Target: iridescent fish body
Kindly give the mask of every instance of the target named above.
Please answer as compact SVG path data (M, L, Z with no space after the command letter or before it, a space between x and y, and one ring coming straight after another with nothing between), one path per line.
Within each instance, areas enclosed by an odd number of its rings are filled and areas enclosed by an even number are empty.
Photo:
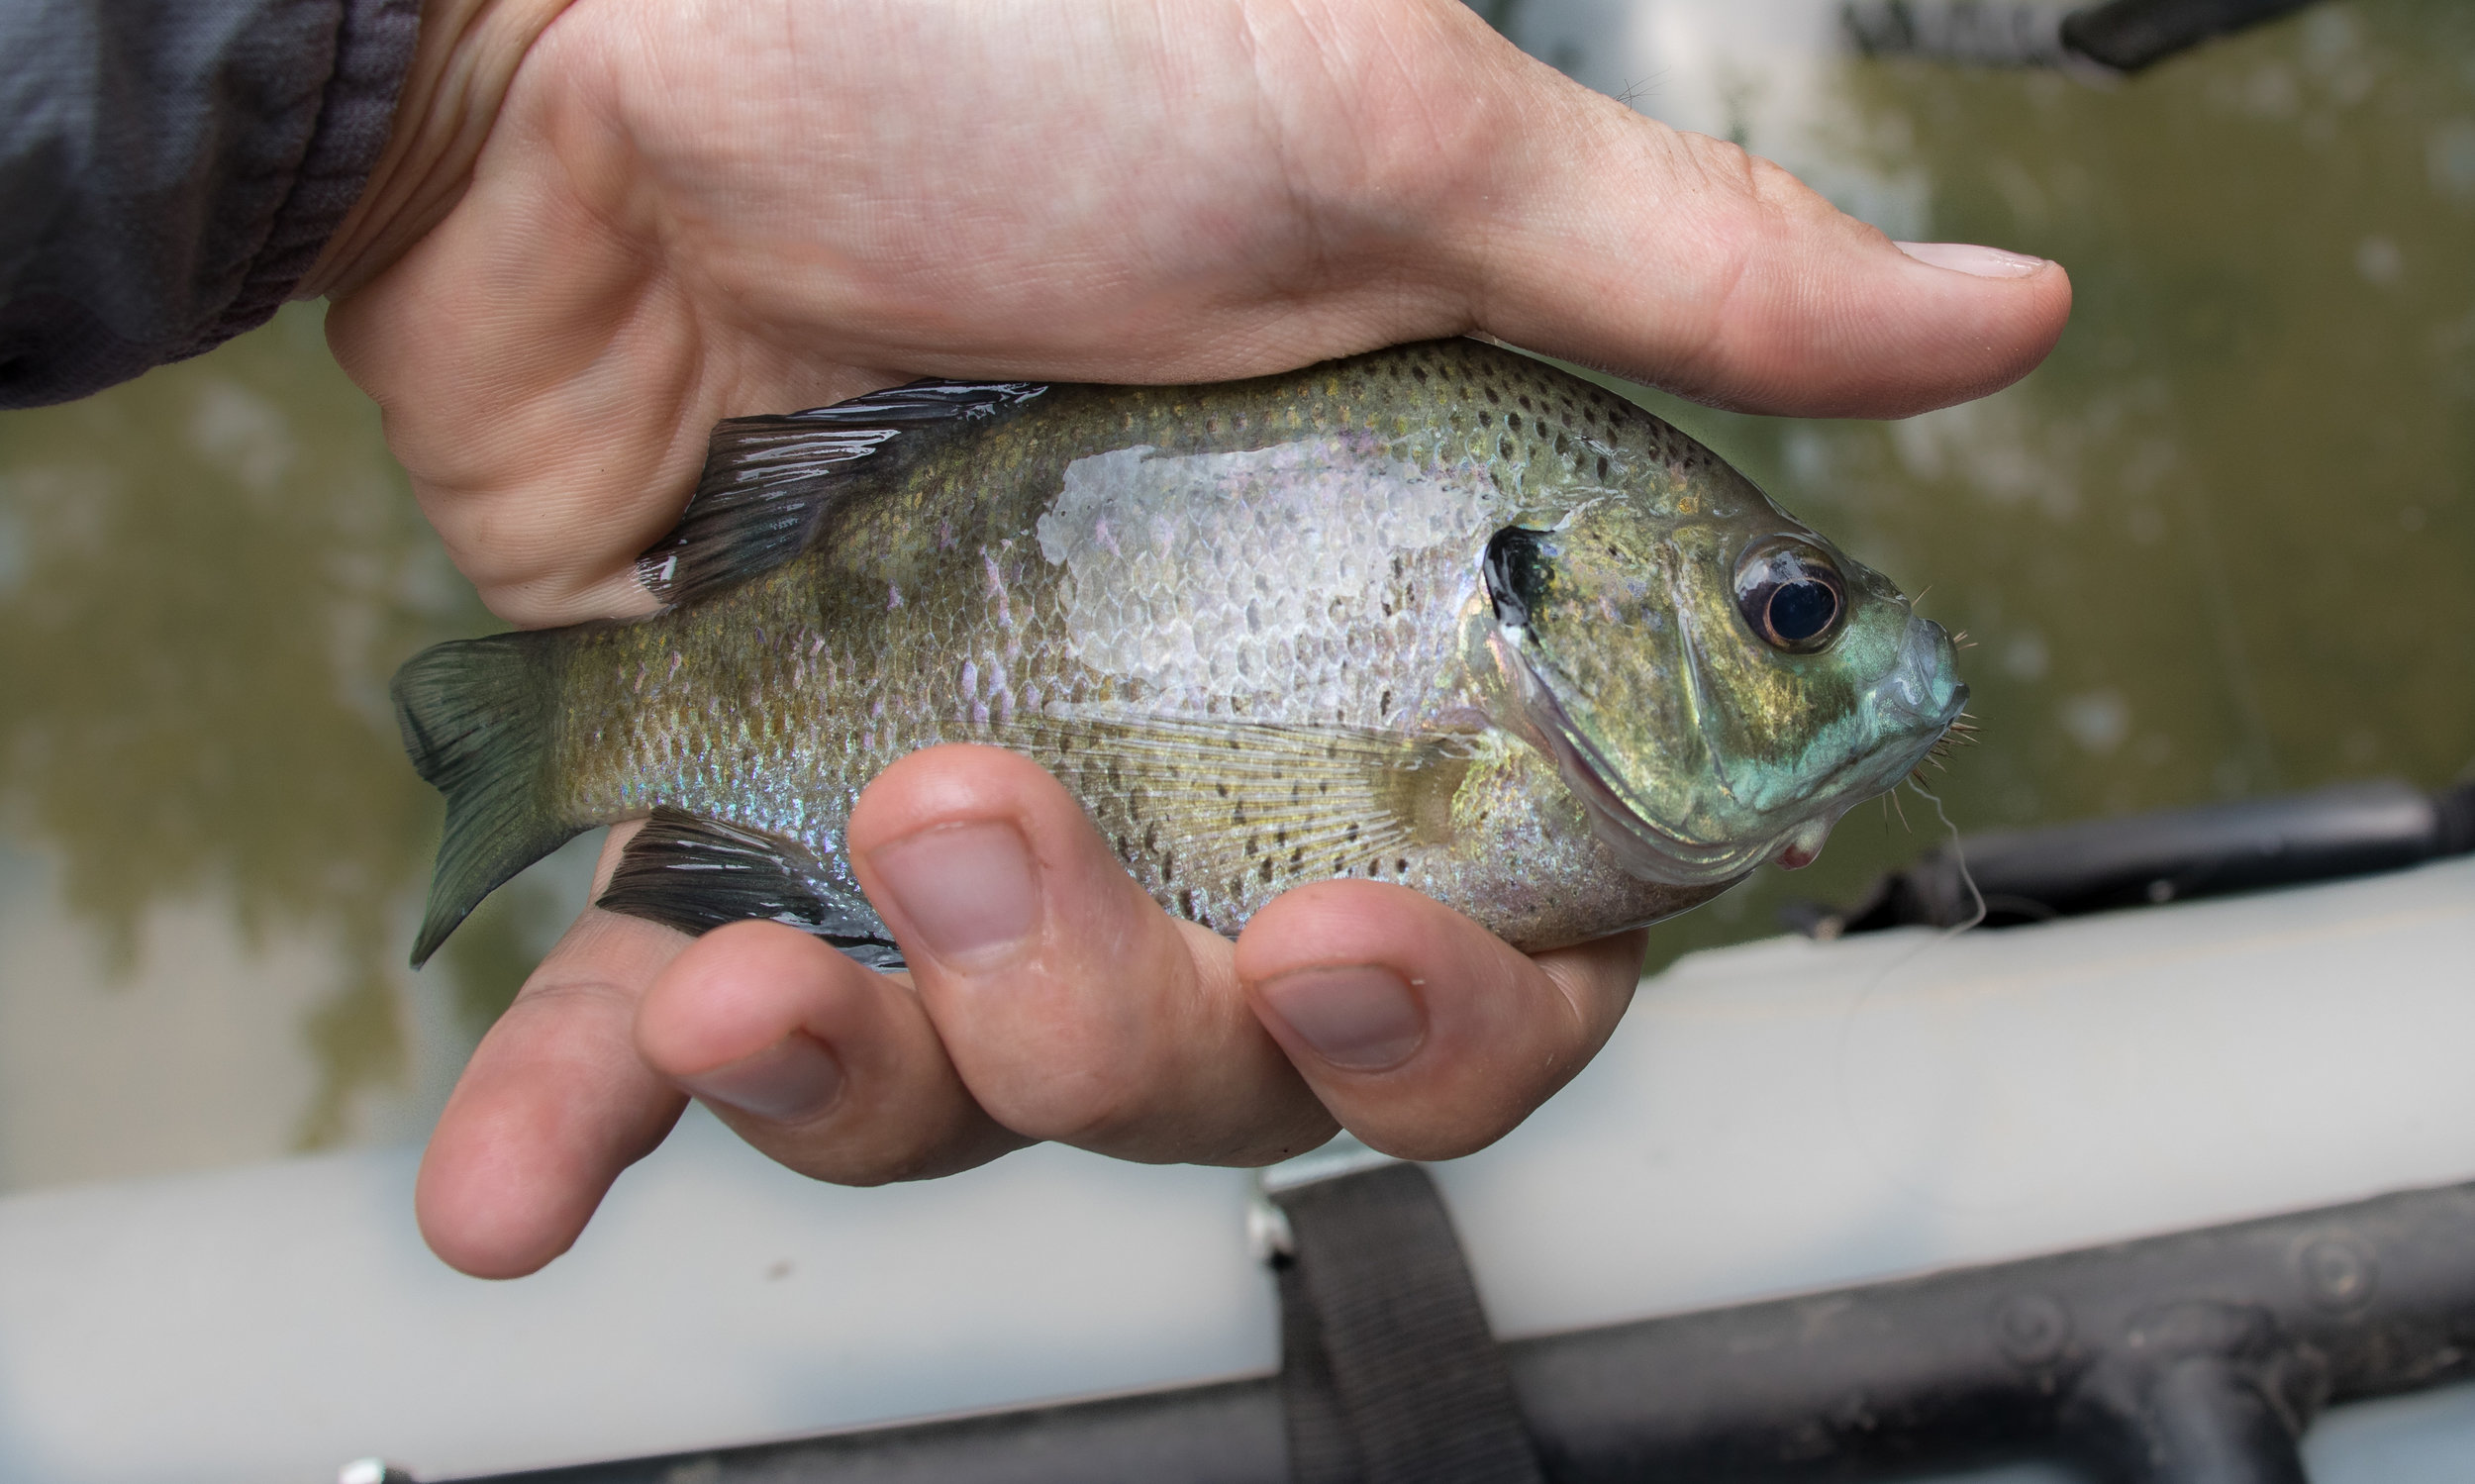
M1522 948L1543 949L1657 920L1708 899L1765 859L1809 860L1839 814L1904 777L1961 711L1949 641L1881 577L1843 556L1700 445L1635 406L1550 366L1472 341L1410 346L1251 381L1179 388L925 382L808 413L720 424L695 502L639 568L667 607L647 619L441 644L406 665L395 687L408 751L448 799L447 825L418 963L490 889L583 828L650 814L601 902L693 931L751 916L797 923L873 964L899 957L849 870L842 835L858 791L898 756L942 742L990 742L1033 756L1073 790L1134 878L1166 910L1232 935L1274 894L1342 875L1406 884L1466 913Z

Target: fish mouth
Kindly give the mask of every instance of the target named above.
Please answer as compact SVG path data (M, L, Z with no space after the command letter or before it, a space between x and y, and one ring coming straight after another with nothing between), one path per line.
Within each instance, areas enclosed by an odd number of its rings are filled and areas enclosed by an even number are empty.
M1816 795L1844 797L1842 809L1893 787L1913 772L1963 713L1971 692L1951 674L1949 637L1938 624L1911 614L1896 664L1867 690L1859 708L1867 735L1879 740L1869 748L1854 752L1816 781Z
M1912 615L1896 664L1866 692L1858 711L1873 744L1857 749L1811 781L1795 817L1742 840L1713 841L1687 836L1650 818L1627 798L1611 760L1572 721L1564 707L1519 649L1497 636L1490 642L1503 672L1511 679L1530 729L1589 817L1594 832L1631 875L1667 884L1699 886L1732 882L1771 857L1792 868L1812 861L1837 818L1860 801L1894 787L1917 767L1966 707L1968 688L1948 673L1949 640L1937 624ZM1706 709L1697 706L1704 749L1723 788L1728 786ZM1697 693L1702 685L1698 660L1689 646L1685 662Z
M1968 687L1950 675L1950 640L1941 626L1912 613L1897 665L1869 691L1866 704L1904 731L1920 733L1919 754L1942 735L1963 711L1969 695Z
M1882 737L1900 737L1899 744L1885 744L1852 756L1823 776L1813 792L1817 803L1802 824L1777 841L1771 858L1786 869L1800 869L1818 857L1834 822L1852 806L1896 788L1920 769L1934 746L1963 713L1970 693L1964 683L1950 680L1944 700L1929 709L1917 705L1918 693L1904 690L1900 678L1908 668L1904 665L1867 697L1867 706L1876 711Z

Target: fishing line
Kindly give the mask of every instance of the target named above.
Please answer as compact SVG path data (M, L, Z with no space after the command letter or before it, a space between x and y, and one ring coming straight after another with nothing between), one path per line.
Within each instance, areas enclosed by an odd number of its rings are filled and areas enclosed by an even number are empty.
M1988 915L1985 899L1966 860L1961 836L1937 795L1912 776L1905 783L1930 802L1949 837L1946 848L1974 907L1965 921L1938 929L1883 965L1850 999L1840 1019L1832 1070L1842 1127L1848 1129L1853 1141L1887 1182L1919 1195L1931 1196L1933 1192L1901 1175L1864 1135L1850 1081L1853 1032L1858 1019L1894 974L1913 965L1923 956L1956 937L1980 926ZM1886 796L1896 798L1896 788Z
M1907 785L1931 803L1936 816L1949 834L1949 854L1974 904L1972 913L1966 921L1942 930L1926 946L1941 941L1980 926L1988 915L1986 902L1966 860L1961 836L1954 823L1950 821L1938 796L1912 777Z
M1941 928L1881 968L1851 1002L1848 1017L1850 1021L1890 975L1950 939L1982 925L1987 915L1987 904L1966 861L1961 836L1954 823L1950 821L1939 797L1912 776L1905 785L1928 800L1950 838L1946 848L1974 905L1971 914L1961 923ZM1885 796L1896 800L1896 788ZM1901 817L1904 827L1907 823L1903 809Z

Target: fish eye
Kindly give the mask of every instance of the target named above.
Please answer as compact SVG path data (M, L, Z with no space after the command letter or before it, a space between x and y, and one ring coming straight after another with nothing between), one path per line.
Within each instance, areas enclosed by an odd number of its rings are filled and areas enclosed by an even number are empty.
M1551 556L1540 545L1547 533L1519 527L1506 527L1489 541L1482 562L1482 574L1499 623L1508 628L1528 628L1533 614L1542 606L1553 568Z
M1792 537L1771 537L1754 542L1738 560L1733 588L1739 613L1757 636L1772 646L1791 653L1811 653L1827 645L1838 631L1846 609L1844 580L1831 557L1812 544Z

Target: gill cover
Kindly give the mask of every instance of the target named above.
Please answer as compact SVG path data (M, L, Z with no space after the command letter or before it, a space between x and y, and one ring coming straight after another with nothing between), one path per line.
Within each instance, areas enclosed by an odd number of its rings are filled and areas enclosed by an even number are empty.
M1497 621L1495 658L1518 702L1523 731L1555 761L1566 785L1587 808L1594 830L1633 874L1687 886L1732 879L1760 858L1711 826L1696 827L1693 816L1708 812L1689 796L1716 770L1697 724L1696 677L1672 596L1673 549L1646 522L1627 521L1622 503L1603 499L1580 508L1553 530L1508 527L1490 540L1482 568ZM1654 738L1665 743L1646 749L1641 741Z

